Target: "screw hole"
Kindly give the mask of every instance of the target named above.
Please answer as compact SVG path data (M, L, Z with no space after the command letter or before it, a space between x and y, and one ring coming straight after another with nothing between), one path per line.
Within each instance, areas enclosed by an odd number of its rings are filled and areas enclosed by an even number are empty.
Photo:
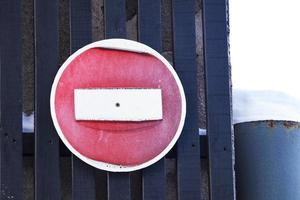
M192 147L195 147L195 144L192 144Z
M8 133L4 133L4 136L7 137L8 137Z
M116 107L120 107L120 103L117 102L115 105Z
M227 150L224 146L223 150L226 151Z
M11 142L16 143L16 139L15 138L11 140L13 141Z

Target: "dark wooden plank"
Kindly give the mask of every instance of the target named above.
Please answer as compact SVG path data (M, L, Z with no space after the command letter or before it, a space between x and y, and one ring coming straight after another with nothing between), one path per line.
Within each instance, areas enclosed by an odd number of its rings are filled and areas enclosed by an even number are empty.
M104 3L105 26L105 38L126 38L126 0L105 0ZM117 200L122 199L127 200L131 199L130 178L130 173L108 173L108 200Z
M138 9L138 37L139 41L149 46L159 52L163 51L162 50L162 46L161 19L161 1L159 0L154 0L150 1L144 0L139 0Z
M20 1L16 0L9 1L0 1L0 25L1 29L0 34L0 101L0 127L1 125L0 134L0 157L1 155L0 164L1 169L0 174L0 179L1 199L22 199L22 149L22 83L21 74L22 70L21 59L21 32L20 16L21 12L20 7Z
M71 52L74 52L80 48L92 42L92 23L91 4L91 0L70 0L70 26L71 30L70 34Z
M130 186L130 180L129 173L108 173L108 199L111 200L121 200L119 199L125 200L129 200L131 199Z
M70 38L71 48L71 52L75 52L75 51L91 42L92 42L92 38L91 15L91 0L70 0L70 24L71 29ZM72 192L73 200L80 200L84 199L87 200L92 200L96 199L95 174L95 169L82 161L73 155L72 158Z
M51 86L58 67L58 0L35 0L35 53L36 57L35 62L35 199L43 199L47 196L48 199L61 199L60 186L59 163L59 139L52 124L49 105Z
M151 47L160 53L162 50L162 44L161 21L161 0L146 1L148 0L139 0L138 9L138 37L139 41ZM143 183L143 199L148 200L157 199L155 200L165 199L166 189L165 191L166 184L165 165L165 161L163 157L160 161L149 167L143 170L142 185Z
M151 166L150 166L143 170L142 185L143 183L143 199L146 200L150 200L154 199L161 200L166 199L166 184L165 163L165 158L162 158L161 160Z
M88 200L95 200L96 198L95 176L95 169L92 167L88 165L75 156L73 154L72 159L72 199L75 200L83 200L81 199Z
M172 4L173 10L173 33L174 61L175 67L186 91L187 109L185 125L181 136L177 145L177 161L178 199L200 199L200 186L201 182L200 171L200 147L197 122L198 117L197 108L197 87L195 87L196 79L196 57L195 34L195 4L194 0L188 0L184 1L180 0L173 0Z
M23 156L34 156L35 154L35 135L32 131L32 133L24 133L24 131L22 135L23 141ZM71 153L70 152L66 146L60 141L59 144L59 151L60 156L67 157L65 156L70 156Z
M210 184L210 196L212 200L217 200L221 199L228 200L235 200L234 189L233 159L232 136L231 95L230 80L230 67L228 57L227 23L226 8L226 0L204 0L204 13L203 17L204 21L204 43L205 55L206 77L207 105L207 124L209 148Z
M104 0L104 4L105 26L105 37L108 38L125 38L126 36L126 0Z

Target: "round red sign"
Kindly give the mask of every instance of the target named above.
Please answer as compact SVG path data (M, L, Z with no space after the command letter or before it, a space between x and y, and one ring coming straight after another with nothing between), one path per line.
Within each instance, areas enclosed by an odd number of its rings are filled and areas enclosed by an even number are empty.
M52 87L50 105L53 122L61 139L71 152L85 162L97 168L109 171L133 171L149 166L160 159L173 147L180 135L184 124L186 106L183 88L177 75L172 67L165 58L149 47L140 43L123 39L109 39L90 44L80 49L69 57L58 71Z

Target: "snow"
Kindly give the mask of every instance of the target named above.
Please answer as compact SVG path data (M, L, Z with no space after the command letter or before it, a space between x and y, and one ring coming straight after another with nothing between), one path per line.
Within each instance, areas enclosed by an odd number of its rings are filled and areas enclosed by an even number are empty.
M300 121L300 100L292 96L287 93L281 91L263 90L243 90L233 89L233 122L236 123L261 120L279 120Z
M199 128L199 135L202 136L206 136L207 134L207 133L206 129Z
M300 0L288 0L284 1L276 0L254 0L250 1L236 0L229 0L230 24L230 48L232 71L233 97L233 119L234 123L250 121L274 119L275 120L287 120L300 121L300 92L298 92L300 68L300 61L299 57L300 47L300 26L298 26L300 17Z
M25 115L27 114L23 113L23 133L33 133L34 131L34 113L33 113L29 115Z

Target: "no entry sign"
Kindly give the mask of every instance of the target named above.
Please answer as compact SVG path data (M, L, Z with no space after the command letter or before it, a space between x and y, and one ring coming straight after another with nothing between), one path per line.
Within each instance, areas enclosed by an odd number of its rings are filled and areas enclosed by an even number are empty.
M173 147L180 135L184 124L186 109L185 98L183 88L177 75L171 65L158 53L146 45L133 41L121 39L109 39L90 44L80 49L69 57L59 70L55 78L52 86L50 103L53 122L61 139L72 153L85 162L97 168L109 171L133 171L149 166L160 159Z

